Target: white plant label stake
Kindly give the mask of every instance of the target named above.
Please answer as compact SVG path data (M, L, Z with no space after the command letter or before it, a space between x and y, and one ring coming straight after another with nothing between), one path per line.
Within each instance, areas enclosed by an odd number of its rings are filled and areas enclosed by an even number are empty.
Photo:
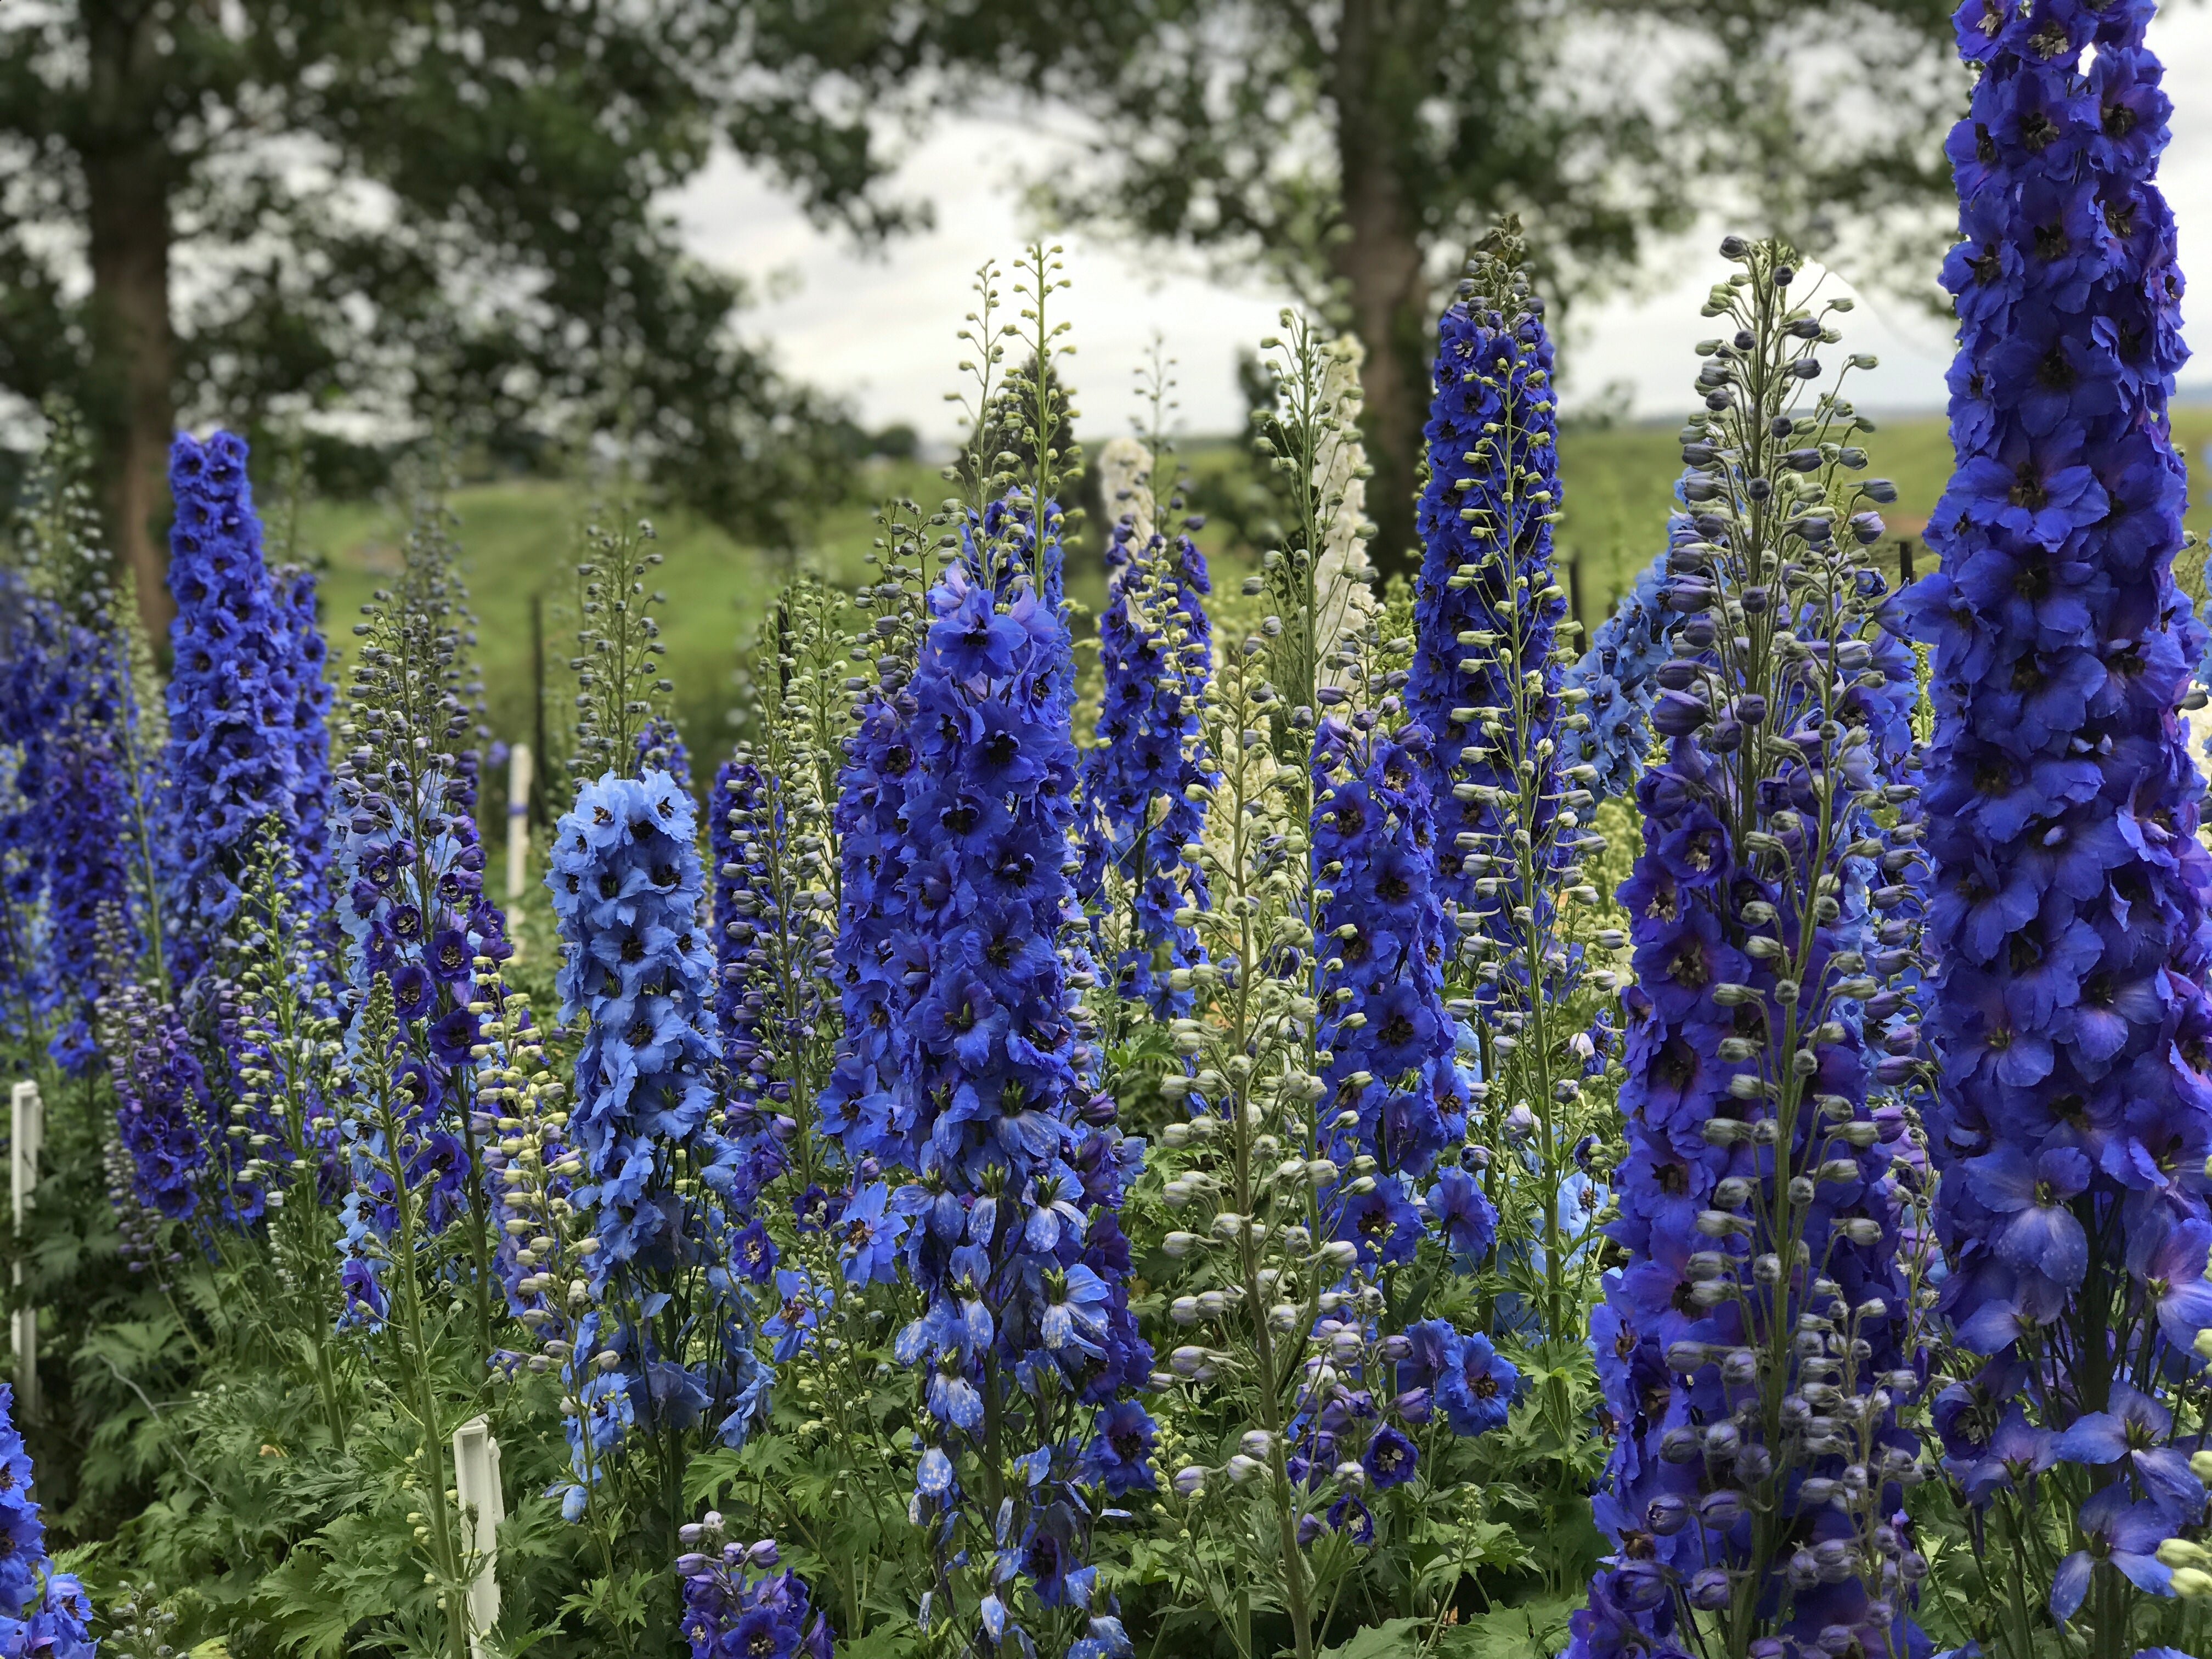
M25 1239L29 1211L33 1208L43 1134L43 1104L36 1081L18 1081L12 1088L9 1157L13 1229L19 1255L13 1269L13 1283L19 1297L25 1276L20 1254ZM34 1308L21 1305L12 1315L12 1334L15 1367L15 1402L18 1413L24 1417L36 1416L38 1409L36 1355L37 1318Z
M506 1519L498 1444L490 1433L489 1418L481 1414L459 1425L452 1439L459 1504L468 1534L475 1572L467 1591L471 1650L474 1659L484 1659L487 1650L482 1638L496 1625L501 1602L495 1574L497 1526Z
M516 961L522 957L521 906L525 890L529 838L527 817L533 774L533 756L527 744L517 743L509 750L506 840L506 890L509 933Z

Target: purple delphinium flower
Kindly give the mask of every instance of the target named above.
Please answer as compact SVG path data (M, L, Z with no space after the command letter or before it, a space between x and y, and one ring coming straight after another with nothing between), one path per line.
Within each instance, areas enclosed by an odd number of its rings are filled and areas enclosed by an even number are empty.
M1706 409L1682 434L1686 472L1662 598L1675 621L1659 681L1680 709L1666 756L1638 781L1644 848L1617 896L1630 915L1637 983L1626 997L1626 1155L1615 1176L1620 1212L1604 1229L1628 1255L1590 1322L1607 1412L1618 1431L1595 1514L1615 1547L1574 1626L1571 1654L1831 1651L1831 1626L1867 1651L1906 1651L1913 1641L1894 1516L1917 1442L1895 1413L1918 1380L1905 1362L1907 1291L1898 1265L1900 1194L1869 1103L1863 1004L1881 990L1842 897L1866 877L1875 812L1910 793L1891 781L1911 760L1911 654L1875 630L1882 582L1832 520L1836 499L1890 493L1878 480L1852 490L1854 416L1832 392L1799 407L1826 316L1799 303L1789 251L1730 238L1723 252L1746 269L1706 307L1739 331L1700 346ZM1814 1400L1847 1401L1848 1434L1820 1426Z
M1456 1025L1443 1005L1443 965L1453 939L1436 888L1432 818L1428 796L1429 733L1416 723L1387 733L1370 711L1328 714L1317 726L1313 754L1311 842L1316 884L1330 895L1321 908L1318 931L1331 939L1316 976L1323 1013L1319 1042L1334 1057L1323 1079L1335 1111L1357 1113L1358 1124L1331 1152L1341 1164L1363 1152L1373 1156L1387 1176L1425 1176L1446 1149L1458 1146L1466 1131L1467 1093L1455 1064Z
M1193 994L1174 989L1155 969L1155 956L1164 945L1167 967L1188 967L1202 958L1194 930L1174 921L1177 908L1208 902L1205 877L1184 858L1182 848L1199 838L1205 812L1188 791L1212 781L1199 742L1199 704L1211 670L1212 632L1202 599L1212 592L1204 556L1187 532L1170 538L1125 514L1109 538L1109 602L1098 624L1103 687L1094 746L1083 757L1084 835L1079 896L1089 909L1100 909L1109 867L1117 870L1129 890L1128 902L1097 921L1099 947L1118 995L1147 1003L1157 1018L1188 1013Z
M139 941L126 858L130 846L128 751L118 741L120 721L136 717L126 708L128 679L114 659L118 642L82 626L73 628L59 670L70 681L58 726L47 736L40 827L46 842L48 961L40 988L52 1001L55 1026L47 1045L54 1061L70 1075L84 1076L99 1059L94 1018L97 1003L113 988L108 976L117 963L108 946L119 946L124 958L136 959ZM110 912L122 928L118 938L103 941L100 918Z
M168 684L167 809L175 931L170 944L172 976L180 984L206 963L238 908L246 858L264 821L273 819L295 842L313 807L302 768L304 691L297 607L289 592L280 595L263 560L260 531L246 477L246 446L231 433L217 433L204 444L181 434L172 447L170 478L175 501L168 582L178 609L170 628L174 666Z
M1431 471L1416 516L1425 550L1415 605L1416 638L1407 708L1432 735L1422 767L1437 810L1440 892L1464 929L1512 951L1527 931L1510 923L1515 908L1552 906L1554 867L1571 858L1576 837L1559 836L1561 718L1559 631L1567 607L1553 562L1553 525L1559 508L1553 357L1541 298L1528 289L1519 239L1509 229L1494 233L1440 320L1434 398L1425 434ZM1523 892L1515 834L1527 834L1536 890Z
M912 1169L919 1160L911 1082L902 1075L896 1057L903 1024L926 976L927 964L916 906L940 906L947 897L939 871L907 836L907 799L916 781L911 655L903 648L918 629L910 581L917 568L897 566L865 595L884 653L875 659L876 677L864 683L838 775L834 819L839 852L838 918L833 958L840 1001L841 1034L834 1067L818 1100L819 1124L854 1166L872 1156L888 1167Z
M807 1585L788 1569L775 1572L781 1559L775 1543L763 1540L749 1546L724 1541L721 1516L710 1511L704 1522L681 1528L679 1539L688 1551L675 1564L683 1585L682 1632L692 1659L830 1659L835 1636L826 1614L812 1607Z
M1965 1349L1988 1359L1944 1392L1958 1402L1950 1467L1970 1502L2072 1520L2080 1541L2051 1585L2050 1612L2098 1650L2131 1651L2148 1634L2166 1578L2149 1553L2202 1505L2202 1486L2181 1480L2167 1403L2184 1373L2202 1369L2191 1339L2212 1316L2203 1284L2208 1214L2203 1168L2212 1143L2212 931L2206 927L2212 864L2198 841L2202 789L2177 709L2207 636L2174 581L2185 480L2166 415L2182 349L2173 221L2154 179L2169 111L2142 34L2153 6L2051 0L2020 9L1975 2L1958 13L1960 52L1978 70L1969 112L1951 138L1963 231L1943 270L1961 319L1950 413L1956 470L1928 530L1942 566L1909 595L1906 617L1933 653L1925 846L1933 869L1928 1030L1942 1069L1925 1118L1940 1184L1937 1229L1951 1267L1939 1303ZM2057 1463L1994 1479L1977 1441L1996 1421L2054 1437Z
M125 984L112 995L102 1009L102 1038L117 1095L117 1121L120 1139L133 1162L133 1189L139 1206L171 1220L189 1220L199 1215L212 1161L222 1155L210 1124L210 1103L204 1069L177 1010L136 985Z
M1526 1103L1534 1121L1505 1174L1525 1176L1540 1212L1534 1239L1512 1242L1516 1259L1540 1258L1544 1289L1534 1309L1534 1335L1570 1340L1582 1302L1565 1278L1577 1247L1560 1204L1572 1138L1562 1107L1577 1091L1579 1068L1558 1018L1580 973L1580 950L1561 929L1561 895L1583 880L1578 860L1604 844L1582 823L1596 798L1566 767L1564 741L1594 720L1562 695L1561 672L1573 657L1565 594L1553 562L1552 525L1559 512L1555 398L1543 301L1530 289L1518 229L1509 222L1492 234L1441 321L1428 441L1431 471L1418 516L1426 550L1415 604L1416 635L1407 708L1431 739L1414 750L1436 813L1430 860L1451 931L1439 944L1456 996L1445 1006L1474 1020L1471 1038L1498 1114Z
M42 1655L42 1659L93 1659L96 1646L88 1632L92 1607L82 1583L72 1575L56 1572L46 1549L40 1506L32 1497L33 1468L21 1436L12 1419L13 1389L0 1383L0 1539L7 1546L0 1553L0 1652Z
M915 1176L892 1199L905 1218L904 1265L926 1305L894 1344L898 1362L921 1372L927 1437L951 1466L938 1490L916 1494L915 1512L946 1550L1011 1548L1045 1619L1063 1607L1102 1620L1080 1560L1091 1515L1073 1488L1085 1477L1085 1413L1045 1420L1042 1402L1071 1395L1085 1407L1107 1407L1148 1376L1152 1356L1127 1306L1127 1245L1115 1220L1122 1184L1142 1151L1112 1127L1113 1102L1089 1086L1097 1057L1072 994L1062 951L1079 938L1083 917L1064 865L1075 805L1076 753L1070 729L1073 647L1057 604L1059 542L1047 539L1042 600L1036 587L1026 512L1006 511L934 586L911 684L913 756L902 793L901 855L926 977L896 1037L897 1073L910 1080ZM1010 1516L975 1511L985 1395L1002 1442L1037 1449ZM1015 1629L1014 1583L999 1580L984 1599L984 1619Z
M307 914L319 915L328 899L329 833L327 822L331 793L328 719L335 691L325 674L328 647L318 619L317 576L311 571L288 565L273 573L272 587L283 632L274 673L276 690L289 706L283 710L295 763L293 860L302 906Z
M799 1140L794 1105L811 1115L822 1075L816 1032L830 1023L824 985L836 963L830 915L835 901L814 864L817 839L807 831L822 818L792 796L799 781L783 779L779 762L790 760L781 734L771 730L761 756L744 746L718 770L710 803L710 840L715 860L714 922L718 975L714 1004L726 1086L722 1133L738 1150L738 1209L749 1212L752 1195L788 1166L787 1146ZM823 1145L818 1136L808 1135L799 1156L810 1158ZM763 770L762 760L780 769L775 776Z

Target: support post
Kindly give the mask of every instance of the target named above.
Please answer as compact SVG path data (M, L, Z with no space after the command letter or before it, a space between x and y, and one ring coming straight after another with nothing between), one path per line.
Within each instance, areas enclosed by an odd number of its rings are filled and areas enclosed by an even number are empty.
M43 1103L36 1081L16 1081L12 1088L9 1152L13 1234L17 1255L12 1274L15 1300L21 1304L24 1274L21 1255L27 1242L28 1215L33 1207L43 1138ZM15 1401L16 1413L22 1419L34 1418L40 1410L36 1357L37 1317L34 1307L19 1304L12 1313L11 1324L15 1364Z
M452 1440L457 1495L474 1573L466 1594L472 1659L485 1659L489 1650L483 1638L497 1625L501 1603L496 1576L496 1528L506 1518L498 1443L490 1432L489 1418L481 1414L459 1425Z
M526 879L530 830L529 818L533 777L533 755L530 744L517 743L509 749L506 835L506 902L509 936L518 961L523 957L521 908Z

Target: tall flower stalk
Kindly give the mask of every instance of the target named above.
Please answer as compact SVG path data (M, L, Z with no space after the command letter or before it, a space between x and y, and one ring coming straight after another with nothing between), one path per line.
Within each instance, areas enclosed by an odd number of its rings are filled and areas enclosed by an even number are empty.
M1196 935L1175 918L1187 905L1206 906L1205 884L1182 854L1199 831L1204 813L1190 790L1212 781L1200 740L1200 702L1212 666L1212 629L1203 604L1211 589L1205 556L1191 538L1194 515L1170 536L1152 523L1158 509L1180 505L1179 495L1155 502L1152 472L1167 459L1157 431L1134 498L1109 533L1108 605L1098 623L1103 687L1094 746L1082 758L1083 790L1088 815L1081 884L1085 902L1098 912L1099 947L1118 998L1147 1004L1157 1017L1187 1013L1190 999L1167 985L1164 970L1195 962Z
M2198 840L2200 790L2178 713L2203 635L2173 578L2185 479L2166 415L2182 349L2173 222L2154 179L2170 108L2143 34L2152 6L2045 0L2026 9L1969 4L1958 15L1960 52L1979 73L1970 112L1950 138L1963 233L1943 271L1961 319L1950 414L1957 467L1929 531L1943 567L1911 596L1916 630L1934 647L1926 845L1935 875L1927 925L1935 958L1928 1022L1942 1065L1929 1139L1942 1180L1937 1224L1953 1268L1940 1304L1972 1365L1938 1402L1948 1462L1985 1536L1978 1633L1997 1653L2026 1656L2055 1620L2070 1651L2109 1659L2155 1641L2201 1649L2209 1626L2175 1601L2157 1543L2203 1518L2206 1493L2185 1464L2207 1428L2197 1328L2212 1323L2204 1262L2212 1232L2200 1170L2212 1141L2206 913L2212 866Z
M262 556L260 530L246 477L246 445L231 434L217 433L204 444L180 435L172 448L170 471L175 508L169 581L178 610L170 629L174 665L167 690L169 827L174 860L170 902L177 921L169 968L179 984L212 959L240 901L246 858L263 821L273 817L296 842L306 827L311 842L319 807L312 793L321 703L305 681L320 661L301 638L301 599L290 590L280 595Z
M1560 1203L1586 1114L1577 1110L1583 1063L1571 1051L1566 1000L1579 960L1559 906L1583 879L1579 860L1604 843L1580 825L1595 797L1567 774L1562 743L1589 717L1570 710L1583 695L1561 690L1561 670L1572 660L1565 592L1553 562L1552 527L1559 514L1556 404L1543 302L1530 289L1516 221L1507 220L1486 241L1440 323L1434 399L1427 429L1429 477L1416 519L1425 542L1407 706L1432 737L1419 755L1437 816L1437 883L1456 930L1455 975L1462 1012L1474 1012L1492 1107L1526 1104L1534 1115L1528 1183L1536 1195L1538 1272L1525 1289L1542 1337L1571 1340L1581 1322L1586 1287L1570 1282L1582 1228Z
M1669 553L1667 603L1679 622L1653 720L1672 747L1638 783L1645 847L1620 896L1631 915L1638 982L1629 997L1626 1158L1616 1177L1621 1214L1607 1229L1629 1257L1591 1326L1617 1440L1596 1511L1616 1549L1576 1620L1574 1652L1756 1656L1810 1649L1901 1656L1916 1650L1910 1595L1924 1564L1896 1521L1904 1485L1919 1477L1915 1441L1897 1414L1919 1382L1903 1346L1908 1306L1898 1260L1901 1199L1867 1096L1863 1005L1881 989L1843 907L1883 847L1874 816L1911 792L1887 781L1911 752L1911 657L1874 627L1883 583L1863 554L1882 528L1862 501L1894 496L1885 483L1852 483L1843 451L1859 422L1835 392L1806 400L1838 301L1814 309L1786 247L1729 238L1722 251L1741 267L1705 307L1735 331L1700 346L1705 413L1682 431L1690 518Z

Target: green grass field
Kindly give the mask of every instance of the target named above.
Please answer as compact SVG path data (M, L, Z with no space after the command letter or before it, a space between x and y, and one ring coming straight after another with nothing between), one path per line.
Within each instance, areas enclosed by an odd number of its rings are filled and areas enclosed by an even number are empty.
M513 481L465 487L453 499L477 613L490 726L501 738L527 738L532 720L532 597L558 604L572 591L576 526L586 503L581 491L549 482ZM737 544L712 526L680 514L658 519L666 672L678 686L678 714L695 755L721 750L737 656L792 566L788 559ZM1560 441L1565 516L1558 542L1577 567L1584 618L1592 626L1659 545L1679 465L1672 427L1638 427L1567 434ZM404 523L390 505L319 502L303 514L301 542L328 557L325 617L341 653L361 603L396 568ZM856 582L873 532L871 501L902 494L931 504L947 492L934 468L873 464L854 486L855 502L825 515L800 560L836 582ZM1875 472L1894 478L1901 496L1887 515L1896 528L1918 530L1944 485L1951 461L1943 422L1933 417L1886 422L1868 441ZM2212 405L2178 409L2175 428L2188 453L2197 503L2190 519L2201 535L2209 522L2203 498L2212 492L2198 453L2212 441ZM1239 556L1214 529L1201 534L1224 586L1246 574ZM1088 557L1070 572L1070 592L1094 608L1103 598L1103 569ZM1225 445L1190 455L1198 470L1231 464ZM566 659L574 647L549 618L548 659ZM2185 568L2193 578L2202 556L2185 556Z

